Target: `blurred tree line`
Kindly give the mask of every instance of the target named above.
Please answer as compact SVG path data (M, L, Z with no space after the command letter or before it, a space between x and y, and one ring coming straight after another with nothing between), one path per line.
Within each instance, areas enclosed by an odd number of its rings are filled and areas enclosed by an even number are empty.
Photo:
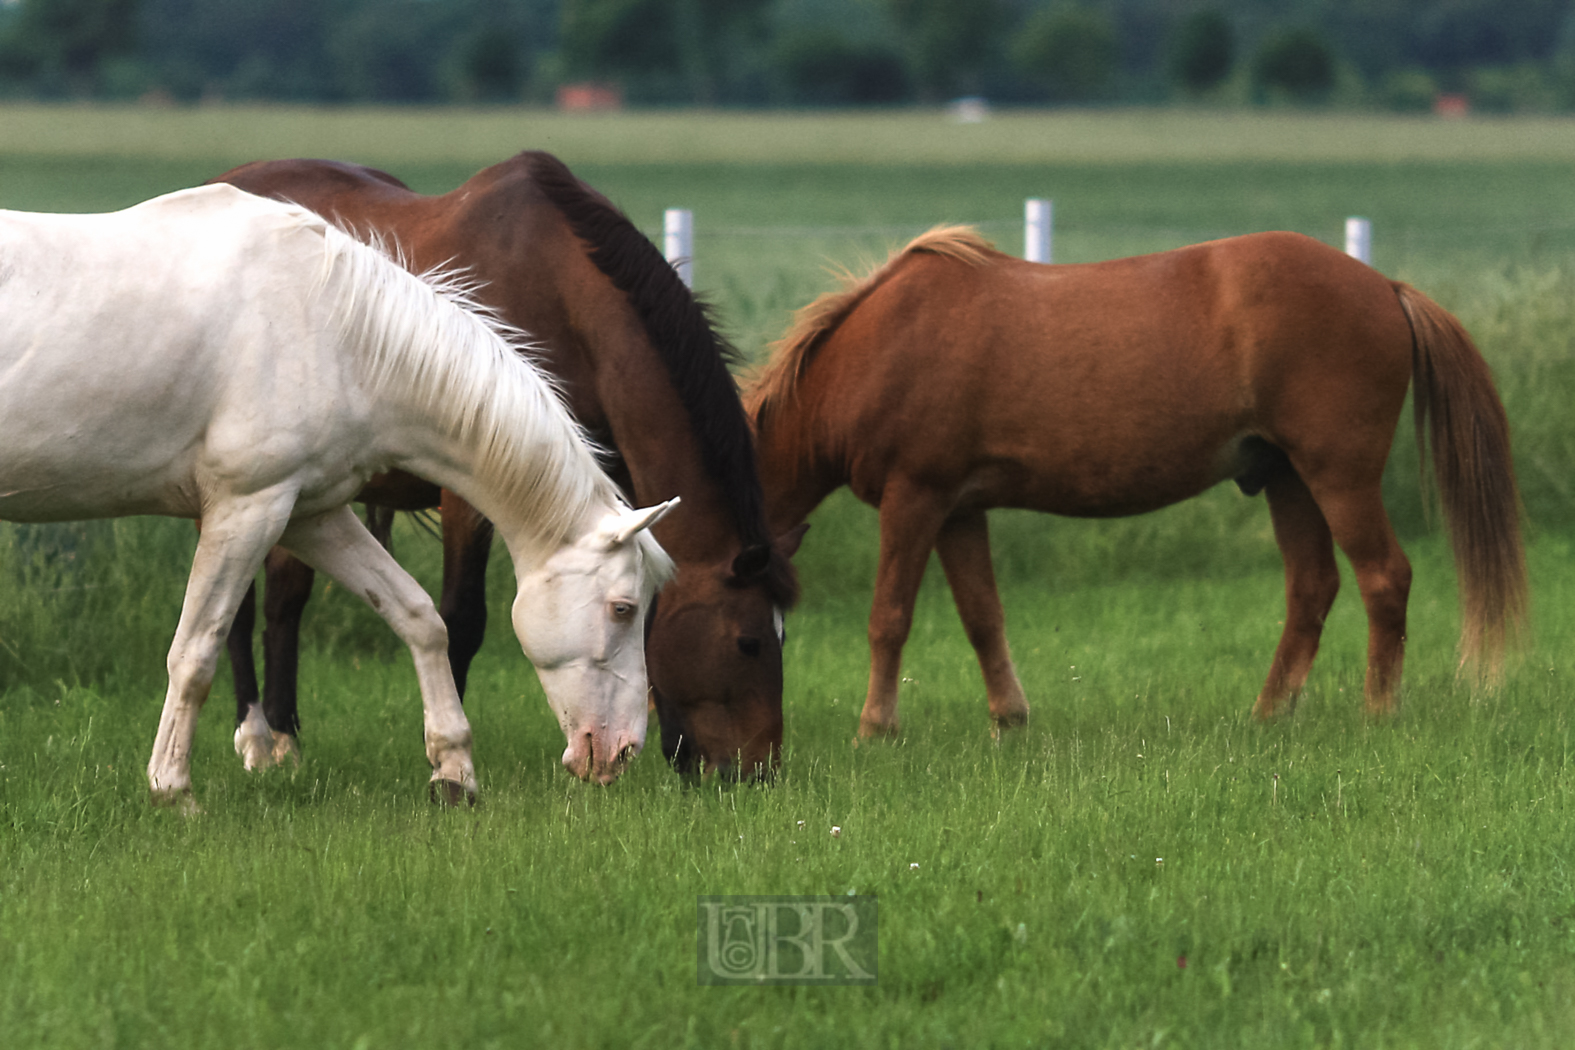
M1155 102L1182 98L1221 104L1337 104L1424 110L1442 93L1468 96L1472 107L1491 111L1575 109L1575 4L1568 0L0 0L0 91L33 97L164 97L391 103L549 101L560 84L590 81L616 84L632 103L727 105L889 105L979 95L1004 104Z

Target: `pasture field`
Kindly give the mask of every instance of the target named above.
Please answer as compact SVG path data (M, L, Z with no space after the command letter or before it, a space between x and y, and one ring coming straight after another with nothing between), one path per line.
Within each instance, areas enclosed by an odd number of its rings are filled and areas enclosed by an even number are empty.
M651 748L613 788L582 786L557 765L563 739L507 626L508 566L494 559L492 635L473 669L469 702L484 801L475 811L443 812L426 804L419 704L408 658L381 622L330 586L308 610L302 678L306 757L299 771L245 775L230 748L231 688L222 674L199 734L192 772L205 813L190 820L147 807L145 769L194 530L158 520L0 531L0 1028L7 1046L1098 1047L1559 1047L1575 1029L1575 872L1570 636L1575 627L1575 315L1575 123L1148 112L1007 115L967 128L928 113L798 116L639 114L574 121L545 113L0 108L0 207L69 210L116 208L261 156L322 155L372 162L433 193L522 147L553 148L654 234L665 205L696 210L698 283L745 354L754 358L840 264L856 266L938 221L974 221L1015 252L1024 196L1056 199L1058 260L1098 259L1265 228L1295 228L1336 242L1346 214L1372 217L1378 268L1416 284L1462 317L1494 368L1513 423L1532 544L1533 630L1501 690L1485 692L1455 678L1456 606L1448 551L1420 505L1409 421L1397 437L1387 496L1416 571L1402 716L1374 724L1359 713L1366 624L1349 575L1296 717L1265 728L1246 719L1278 635L1284 596L1265 506L1227 486L1155 516L1095 523L1000 512L992 518L1009 633L1035 716L1028 730L991 743L977 668L937 571L926 581L904 667L904 736L896 744L851 745L868 670L864 631L875 553L874 513L842 493L819 511L799 559L806 598L787 623L787 755L771 788L679 783ZM694 899L710 893L878 894L881 980L875 988L698 988ZM441 552L412 521L401 521L395 552L429 584Z

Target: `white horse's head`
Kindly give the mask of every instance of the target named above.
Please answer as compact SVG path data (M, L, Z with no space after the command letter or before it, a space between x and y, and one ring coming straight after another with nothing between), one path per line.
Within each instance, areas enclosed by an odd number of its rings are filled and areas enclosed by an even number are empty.
M646 530L678 503L677 498L653 507L609 513L592 530L554 552L536 570L520 576L512 620L522 648L535 667L568 743L562 761L580 779L610 784L644 745L648 712L644 638L645 619L655 592L672 574L672 563Z

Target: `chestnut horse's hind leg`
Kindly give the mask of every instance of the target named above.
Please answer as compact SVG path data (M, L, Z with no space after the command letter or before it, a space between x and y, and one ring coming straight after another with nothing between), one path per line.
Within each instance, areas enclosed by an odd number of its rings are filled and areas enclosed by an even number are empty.
M1252 712L1260 719L1268 719L1294 706L1317 652L1324 623L1341 583L1328 524L1305 484L1294 470L1285 465L1268 480L1266 490L1275 536L1284 560L1286 588L1286 620L1267 680Z
M444 558L440 612L449 632L449 658L458 692L462 698L466 688L469 666L482 645L487 621L485 589L487 568L494 531L491 522L453 493L443 490L441 506Z
M429 596L370 535L348 506L311 518L292 522L280 541L303 560L330 574L351 592L363 598L385 619L412 651L423 701L426 749L432 767L431 790L436 799L452 803L475 797L476 785L471 754L471 730L459 702L447 656L447 632Z
M880 553L869 627L871 665L868 694L858 729L861 737L892 736L900 730L897 709L901 654L911 627L914 604L931 553L948 508L933 492L892 478L886 483L880 505Z
M996 729L1026 725L1030 708L1008 652L1003 613L994 576L989 544L988 521L984 510L955 513L940 530L936 545L959 615L978 658L985 682L990 714Z
M1319 500L1336 542L1352 564L1369 619L1369 642L1365 689L1366 708L1371 715L1393 712L1402 669L1406 630L1406 614L1411 578L1411 567L1394 534L1381 499L1381 492L1376 482L1368 488L1319 494Z

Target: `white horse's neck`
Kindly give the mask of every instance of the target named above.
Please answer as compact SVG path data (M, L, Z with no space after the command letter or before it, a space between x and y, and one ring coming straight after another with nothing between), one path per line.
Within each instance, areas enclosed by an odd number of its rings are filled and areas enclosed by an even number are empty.
M509 551L518 576L535 570L558 548L593 529L604 516L617 510L612 503L593 499L562 528L543 529L543 522L509 499L479 476L477 449L434 428L412 427L407 420L403 426L385 431L382 440L392 465L456 493L491 522Z
M331 258L324 289L325 300L338 303L375 419L372 426L384 465L400 468L457 492L494 523L518 565L534 564L588 530L619 504L616 488L601 469L584 434L545 377L523 354L525 336L479 310L470 290L451 277L416 278L380 254L331 229L326 242Z

